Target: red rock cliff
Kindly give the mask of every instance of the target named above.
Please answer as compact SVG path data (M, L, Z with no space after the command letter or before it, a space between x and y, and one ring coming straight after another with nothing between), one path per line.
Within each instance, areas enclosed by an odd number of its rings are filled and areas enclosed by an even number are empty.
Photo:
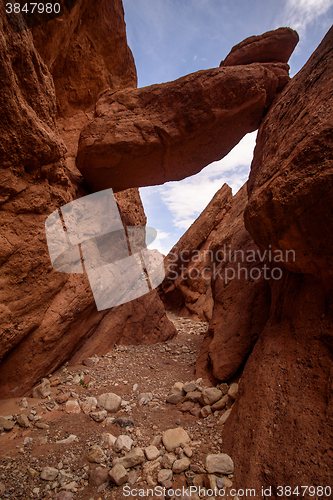
M30 31L13 32L4 13L4 4L0 4L0 82L1 86L0 101L1 112L0 137L1 165L0 184L1 221L0 272L1 293L0 317L0 397L20 396L43 376L51 372L86 344L81 356L109 351L116 342L146 343L164 339L175 334L174 328L166 318L164 308L155 290L137 300L110 310L97 311L86 275L63 274L53 271L47 250L44 225L47 216L57 208L88 193L83 187L83 179L73 166L79 127L88 120L83 111L75 115L78 108L85 109L93 102L97 94L106 87L122 88L136 85L135 66L126 42L122 6L119 0L98 2L91 13L88 1L81 0L67 16L34 29L35 42L51 69L51 74L35 47ZM118 194L117 199L123 220L130 225L145 224L145 216L137 190L130 190ZM56 105L63 114L74 115L72 121L58 122L68 147L68 153L56 127ZM106 48L105 33L109 34L110 43ZM110 47L114 49L106 54Z

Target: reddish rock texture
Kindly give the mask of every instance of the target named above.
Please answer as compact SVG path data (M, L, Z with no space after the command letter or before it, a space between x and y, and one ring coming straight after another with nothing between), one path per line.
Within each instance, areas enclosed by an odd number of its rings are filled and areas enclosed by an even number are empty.
M221 221L229 210L231 206L232 192L230 187L224 184L220 190L215 194L211 201L200 215L172 249L165 259L166 276L160 287L160 295L166 309L177 312L182 316L186 316L206 321L211 319L213 306L213 301L211 287L211 278L213 262L211 245L215 243L215 235Z
M239 387L239 397L225 426L223 434L224 447L238 465L234 475L235 486L261 489L262 485L273 485L272 498L278 498L275 487L279 484L289 485L293 488L305 484L326 485L333 466L332 374L333 348L332 273L333 208L332 159L332 83L333 29L331 29L305 66L291 81L273 103L260 128L248 185L250 198L245 213L245 225L261 249L273 248L284 252L290 248L296 251L295 261L283 261L284 273L281 280L271 282L272 303L269 318L245 366Z
M86 110L90 106L94 105L100 92L105 89L117 90L130 87L136 87L137 82L136 71L132 54L127 45L123 6L121 0L100 0L92 4L90 0L79 0L74 8L60 17L33 29L34 44L47 65L53 77L57 95L58 110L60 115L72 115L80 109Z
M267 32L261 35L249 37L232 48L225 60L221 62L221 66L230 66L250 64L255 62L262 63L276 62L287 63L299 40L297 32L289 28L279 28L275 30Z
M81 176L64 157L65 147L57 132L55 124L55 95L51 76L34 47L31 33L27 31L14 33L8 24L2 3L0 9L1 29L0 33L2 48L0 59L0 77L4 93L1 97L0 147L2 154L0 200L1 205L0 220L1 229L0 262L1 303L0 308L0 397L21 396L35 383L69 358L90 338L84 353L88 355L111 349L115 342L147 342L166 339L175 334L175 329L167 319L156 292L151 292L137 301L109 310L97 312L86 275L61 274L52 269L47 249L44 224L47 216L57 208L87 193L83 188ZM123 220L130 225L144 224L146 218L136 189L117 194L117 199ZM64 136L71 148L71 155L75 155L75 137L78 133L75 122ZM118 37L125 44L123 25ZM96 332L99 342L99 348L92 338ZM128 325L124 328L125 319ZM149 314L142 313L149 310Z
M65 147L57 134L55 120L56 101L52 78L43 62L34 49L31 33L25 31L15 34L9 25L4 12L5 7L2 2L0 13L0 84L1 88L0 99L0 108L9 112L1 113L0 128L0 151L2 174L0 179L1 185L0 198L5 201L7 197L17 194L26 188L26 184L20 177L21 173L39 168L39 166L59 160L65 152Z
M333 241L333 204L332 199L333 175L331 166L333 157L332 148L333 140L332 136L333 120L332 85L333 69L328 62L332 56L332 43L333 35L331 30L318 50L312 56L303 69L293 78L292 83L287 86L264 119L259 132L248 185L249 191L249 204L245 213L246 226L260 246L267 248L269 244L274 248L285 252L288 248L296 251L296 259L284 263L290 271L316 275L324 280L331 280L333 273L333 259L332 255Z
M244 364L256 341L267 321L269 315L270 303L269 272L264 273L257 246L244 226L243 214L247 201L247 188L245 184L240 191L233 197L229 199L229 209L225 211L221 220L210 237L212 241L210 245L214 261L214 270L212 274L212 288L214 304L213 314L196 365L196 372L197 376L209 377L213 380L230 380Z
M279 78L269 69L258 64L253 64L248 66L238 67L226 67L200 71L183 77L175 81L138 89L115 92L108 91L103 94L96 105L96 116L93 122L86 126L80 136L77 165L88 184L94 190L110 187L117 191L129 188L159 184L172 180L179 180L198 172L206 165L225 156L239 141L245 134L258 128L264 112L270 104L279 86Z

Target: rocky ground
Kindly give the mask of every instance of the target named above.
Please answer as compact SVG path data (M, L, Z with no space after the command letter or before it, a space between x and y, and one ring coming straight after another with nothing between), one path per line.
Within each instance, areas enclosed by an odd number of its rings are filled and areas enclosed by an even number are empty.
M208 324L183 318L171 317L179 333L173 340L159 344L144 346L118 346L105 356L89 358L80 365L63 367L43 381L33 392L33 397L0 401L0 408L0 498L55 498L59 500L96 500L130 498L168 498L186 496L192 485L192 498L197 498L193 488L203 488L201 496L213 498L218 489L225 488L225 497L229 497L234 465L229 457L223 453L222 429L237 393L237 383L208 389L209 382L201 379L195 380L194 365Z

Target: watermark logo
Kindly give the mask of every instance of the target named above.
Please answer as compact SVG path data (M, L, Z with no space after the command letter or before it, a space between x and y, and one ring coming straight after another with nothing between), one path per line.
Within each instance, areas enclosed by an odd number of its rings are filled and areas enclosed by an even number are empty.
M280 280L284 274L281 265L288 263L294 263L296 260L296 252L293 250L287 250L273 249L270 244L267 250L262 251L258 248L245 250L241 249L233 249L231 245L224 244L223 247L216 250L206 249L202 251L184 249L178 252L173 251L168 254L167 261L167 276L168 280L178 280L179 278L183 281L189 280L194 281L199 279L203 280L220 279L226 284L235 279L256 281L262 278L266 280Z
M123 226L119 210L111 188L71 202L49 215L45 223L45 227L48 249L53 268L58 272L69 273L87 273L89 281L95 301L98 310L104 310L130 301L144 295L161 284L165 276L163 256L156 250L148 250L147 246L153 242L157 235L156 229L140 226Z
M14 31L21 31L33 28L39 25L44 24L63 15L73 9L79 0L40 0L36 2L24 0L2 0L4 4L7 17Z

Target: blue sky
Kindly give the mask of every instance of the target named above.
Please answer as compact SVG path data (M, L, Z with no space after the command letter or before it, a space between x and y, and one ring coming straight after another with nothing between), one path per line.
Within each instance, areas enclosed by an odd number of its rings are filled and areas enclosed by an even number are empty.
M128 42L134 56L138 73L138 83L140 87L173 80L189 73L218 66L234 45L251 35L257 35L282 26L289 26L297 30L300 36L300 41L289 62L291 77L299 71L333 23L333 0L131 0L123 0ZM247 179L254 149L256 133L247 135L225 158L206 167L198 174L178 182L170 182L163 185L140 189L141 195L148 220L148 225L158 230L159 237L151 246L166 254L206 206L217 190L226 182L231 185L234 195Z

